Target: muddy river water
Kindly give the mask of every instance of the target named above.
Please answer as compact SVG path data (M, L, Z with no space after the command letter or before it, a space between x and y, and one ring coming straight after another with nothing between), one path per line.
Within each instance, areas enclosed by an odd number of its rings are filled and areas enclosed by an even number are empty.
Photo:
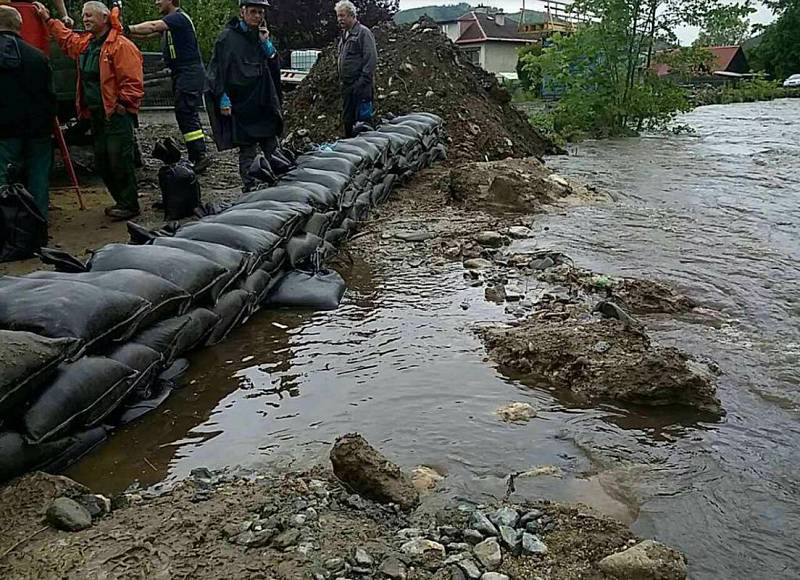
M504 319L503 308L484 301L482 289L468 286L459 263L433 266L406 261L356 260L342 271L350 286L342 308L332 313L262 312L220 346L195 354L186 384L156 413L120 433L70 471L71 476L104 492L120 491L136 480L146 485L182 477L194 468L282 462L299 468L324 458L337 434L356 430L405 467L425 464L447 474L445 495L473 501L504 495L508 474L551 466L518 478L516 497L543 497L584 502L630 523L636 532L677 547L689 556L691 578L800 578L800 208L800 100L700 108L680 120L696 129L694 134L582 143L569 158L550 159L550 166L612 192L617 199L535 218L535 240L517 243L558 249L573 257L577 265L602 272L668 280L703 305L687 317L653 317L645 320L655 339L716 361L723 371L718 392L728 415L719 422L705 423L671 412L656 413L610 406L592 409L570 408L546 391L504 375L488 362L482 345L469 329L477 322ZM529 401L539 414L526 425L500 423L493 410L511 401Z

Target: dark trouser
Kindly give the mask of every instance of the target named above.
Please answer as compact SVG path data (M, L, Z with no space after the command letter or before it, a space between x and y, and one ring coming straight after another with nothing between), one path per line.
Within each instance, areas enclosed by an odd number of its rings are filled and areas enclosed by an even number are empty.
M259 147L267 159L268 159L277 148L279 144L277 137L272 136L262 139L257 142L247 144L239 145L239 171L246 191L255 184L255 180L248 176L248 170L257 156Z
M354 132L353 129L357 121L357 112L360 101L356 96L353 87L344 85L342 94L343 108L342 118L344 127L344 133L346 138L350 138L354 136Z
M17 138L0 139L0 185L7 185L7 170L9 163L22 168L25 179L25 187L35 200L37 206L46 220L48 216L49 196L49 180L53 157L51 137L21 139Z
M91 120L94 142L95 164L96 170L101 177L107 189L119 208L138 211L139 207L134 161L134 117L129 114L115 114L108 120L103 111L93 111Z
M189 160L194 164L206 155L205 137L198 110L203 105L203 99L202 92L186 91L176 88L174 109L176 120L182 134L187 147Z

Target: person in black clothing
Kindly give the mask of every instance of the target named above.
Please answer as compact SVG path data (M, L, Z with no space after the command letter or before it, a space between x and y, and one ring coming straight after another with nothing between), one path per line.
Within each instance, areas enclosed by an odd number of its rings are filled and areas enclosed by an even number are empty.
M255 183L248 175L248 171L260 148L267 159L278 146L278 139L284 130L281 105L280 65L276 50L270 40L264 17L268 2L264 0L241 0L240 18L233 19L218 37L208 69L209 99L208 107L215 141L219 151L239 146L239 169L246 191Z
M187 14L180 9L180 0L157 0L156 4L163 18L125 27L126 34L132 38L139 39L161 35L164 60L172 72L175 116L187 147L189 158L193 165L195 172L202 173L211 165L211 159L207 154L205 137L198 110L203 105L203 93L205 85L205 72L193 22Z
M343 111L342 115L345 137L354 137L354 127L358 121L371 121L373 114L374 77L377 64L377 52L374 36L370 29L358 22L356 6L349 0L341 0L335 6L337 20L342 32L338 45L338 69L342 87Z
M42 52L28 44L19 37L22 19L18 11L12 7L0 5L0 99L0 186L7 183L9 164L23 168L26 178L25 185L44 217L48 216L49 194L49 180L52 161L52 139L53 123L56 113L56 99L52 86L52 72L47 59Z

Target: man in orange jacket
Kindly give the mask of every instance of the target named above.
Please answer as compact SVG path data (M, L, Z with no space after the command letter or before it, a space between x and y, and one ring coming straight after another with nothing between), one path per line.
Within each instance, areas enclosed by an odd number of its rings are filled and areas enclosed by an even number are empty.
M113 14L103 2L91 1L84 4L82 14L85 33L72 32L62 22L51 17L47 8L38 2L34 3L38 14L45 22L51 35L64 53L78 63L77 107L81 117L91 119L95 156L95 165L116 205L106 209L106 214L117 221L130 219L140 214L134 163L134 129L139 108L144 96L143 69L143 58L137 47L123 35L116 8Z

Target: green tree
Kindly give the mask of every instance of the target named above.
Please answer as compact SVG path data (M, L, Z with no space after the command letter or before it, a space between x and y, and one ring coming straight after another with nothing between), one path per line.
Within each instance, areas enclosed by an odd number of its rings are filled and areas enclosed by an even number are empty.
M756 10L747 2L746 4L736 5L730 7L716 8L709 10L705 18L705 26L694 43L695 46L707 46L742 45L750 36L751 26L748 16Z
M754 69L763 71L779 81L793 74L800 73L800 0L778 0L765 2L773 11L778 18L771 24L757 29L761 34L759 44L749 51L748 56Z
M541 89L542 77L542 71L538 59L542 52L542 48L540 44L529 44L519 49L519 56L516 68L519 80L524 89L535 94L539 94Z

